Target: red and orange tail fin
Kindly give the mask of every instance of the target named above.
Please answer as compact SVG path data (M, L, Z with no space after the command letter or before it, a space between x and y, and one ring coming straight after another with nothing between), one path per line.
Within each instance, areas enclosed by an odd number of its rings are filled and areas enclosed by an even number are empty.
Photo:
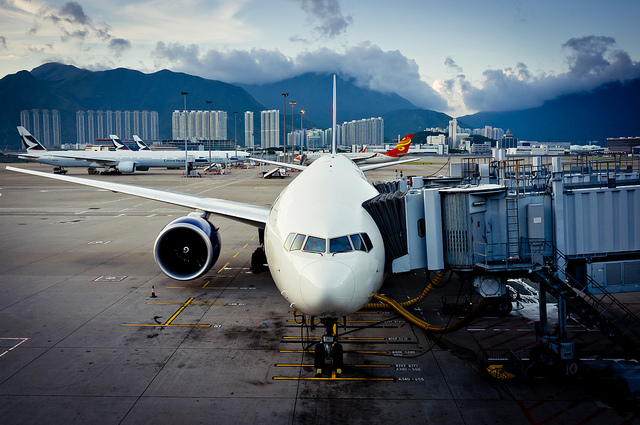
M358 152L361 153L366 153L367 151L367 147L365 144L362 149Z
M407 134L394 148L382 154L392 157L399 157L407 154L414 135L412 134Z

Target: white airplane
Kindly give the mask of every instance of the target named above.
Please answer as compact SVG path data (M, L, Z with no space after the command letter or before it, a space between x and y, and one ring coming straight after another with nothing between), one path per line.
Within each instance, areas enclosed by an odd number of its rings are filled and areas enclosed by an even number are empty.
M90 169L103 168L110 172L131 173L138 171L147 171L152 167L177 168L184 168L187 158L196 166L209 163L209 151L202 151L190 150L186 155L184 151L135 151L127 150L105 151L77 151L73 150L61 151L49 151L41 144L22 126L18 126L18 131L21 137L23 145L27 150L26 154L19 154L19 158L31 160L46 164L53 165L55 173L65 174L68 167L86 167ZM211 162L227 162L236 161L235 151L212 151ZM249 153L238 151L238 157L249 158ZM118 139L120 144L124 144Z
M239 161L244 161L250 159L250 154L244 151L211 151L211 164L222 164L231 163ZM192 151L193 155L195 155L196 165L209 165L209 151ZM138 148L134 151L151 151L151 149L138 135L133 135L133 138ZM127 150L131 151L132 150L115 135L109 135L112 141L117 150Z
M411 142L412 142L413 134L408 134L392 149L385 152L367 152L367 147L363 148L360 152L354 153L340 153L340 155L347 157L359 165L366 164L373 164L396 161L400 158L408 153ZM308 152L304 158L304 164L309 164L321 157L328 154L321 152ZM302 155L295 158L296 161L300 161L303 159Z
M342 347L336 340L335 330L336 320L361 309L378 291L385 277L385 250L382 235L372 217L362 206L363 202L378 195L378 191L367 181L363 171L410 161L406 160L360 167L346 157L336 154L336 143L333 139L333 154L323 156L308 166L257 160L303 171L282 192L271 208L202 196L82 178L50 174L8 166L9 170L76 183L195 209L195 212L171 222L159 233L154 246L154 257L161 270L169 277L179 280L191 280L205 275L217 260L221 249L219 230L209 221L211 215L218 215L257 227L264 248L258 248L252 257L252 266L267 264L275 284L292 309L320 318L326 329L326 334L316 348L316 373L321 373L327 359L331 359L336 373L342 373ZM335 129L335 80L334 76L334 125Z

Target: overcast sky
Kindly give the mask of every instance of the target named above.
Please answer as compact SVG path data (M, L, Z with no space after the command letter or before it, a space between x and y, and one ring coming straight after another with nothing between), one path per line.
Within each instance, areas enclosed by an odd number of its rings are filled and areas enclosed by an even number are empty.
M396 92L419 106L457 116L482 110L507 110L533 107L563 94L595 88L602 83L640 77L640 32L636 26L640 13L640 0L391 0L82 0L72 1L0 0L0 78L21 70L30 70L46 62L55 61L93 70L125 67L147 72L168 69L232 83L260 83L277 81L311 71L336 73L354 79L358 85L386 92Z

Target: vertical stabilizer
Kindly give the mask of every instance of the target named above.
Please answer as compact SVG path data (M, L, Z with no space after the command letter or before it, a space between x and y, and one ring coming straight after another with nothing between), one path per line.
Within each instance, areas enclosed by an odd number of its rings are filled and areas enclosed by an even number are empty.
M27 151L46 151L47 149L39 142L29 132L26 128L22 126L17 127L19 133L22 140L22 144Z
M333 93L332 116L332 136L331 153L336 155L337 151L337 130L336 107L336 77L334 74L333 79Z

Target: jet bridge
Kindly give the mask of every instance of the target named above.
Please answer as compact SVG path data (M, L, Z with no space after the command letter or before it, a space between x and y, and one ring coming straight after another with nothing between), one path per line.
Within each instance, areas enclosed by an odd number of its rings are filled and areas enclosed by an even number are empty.
M549 291L559 299L559 321L564 328L558 344L565 344L562 335L566 335L566 316L570 311L598 326L608 335L624 341L624 346L637 357L640 352L640 320L627 310L620 309L612 293L640 290L640 226L636 219L640 214L640 157L586 158L580 157L569 160L561 158L506 159L499 153L493 158L468 158L452 165L448 178L409 177L391 182L376 182L380 195L363 203L377 223L384 237L389 272L400 273L420 269L433 271L447 269L470 275L477 293L486 298L508 298L506 280L512 277L526 277L540 284L541 292ZM549 337L546 326L546 304L541 300L540 336ZM572 350L562 348L567 358L573 357ZM608 317L612 310L622 311L618 316Z

